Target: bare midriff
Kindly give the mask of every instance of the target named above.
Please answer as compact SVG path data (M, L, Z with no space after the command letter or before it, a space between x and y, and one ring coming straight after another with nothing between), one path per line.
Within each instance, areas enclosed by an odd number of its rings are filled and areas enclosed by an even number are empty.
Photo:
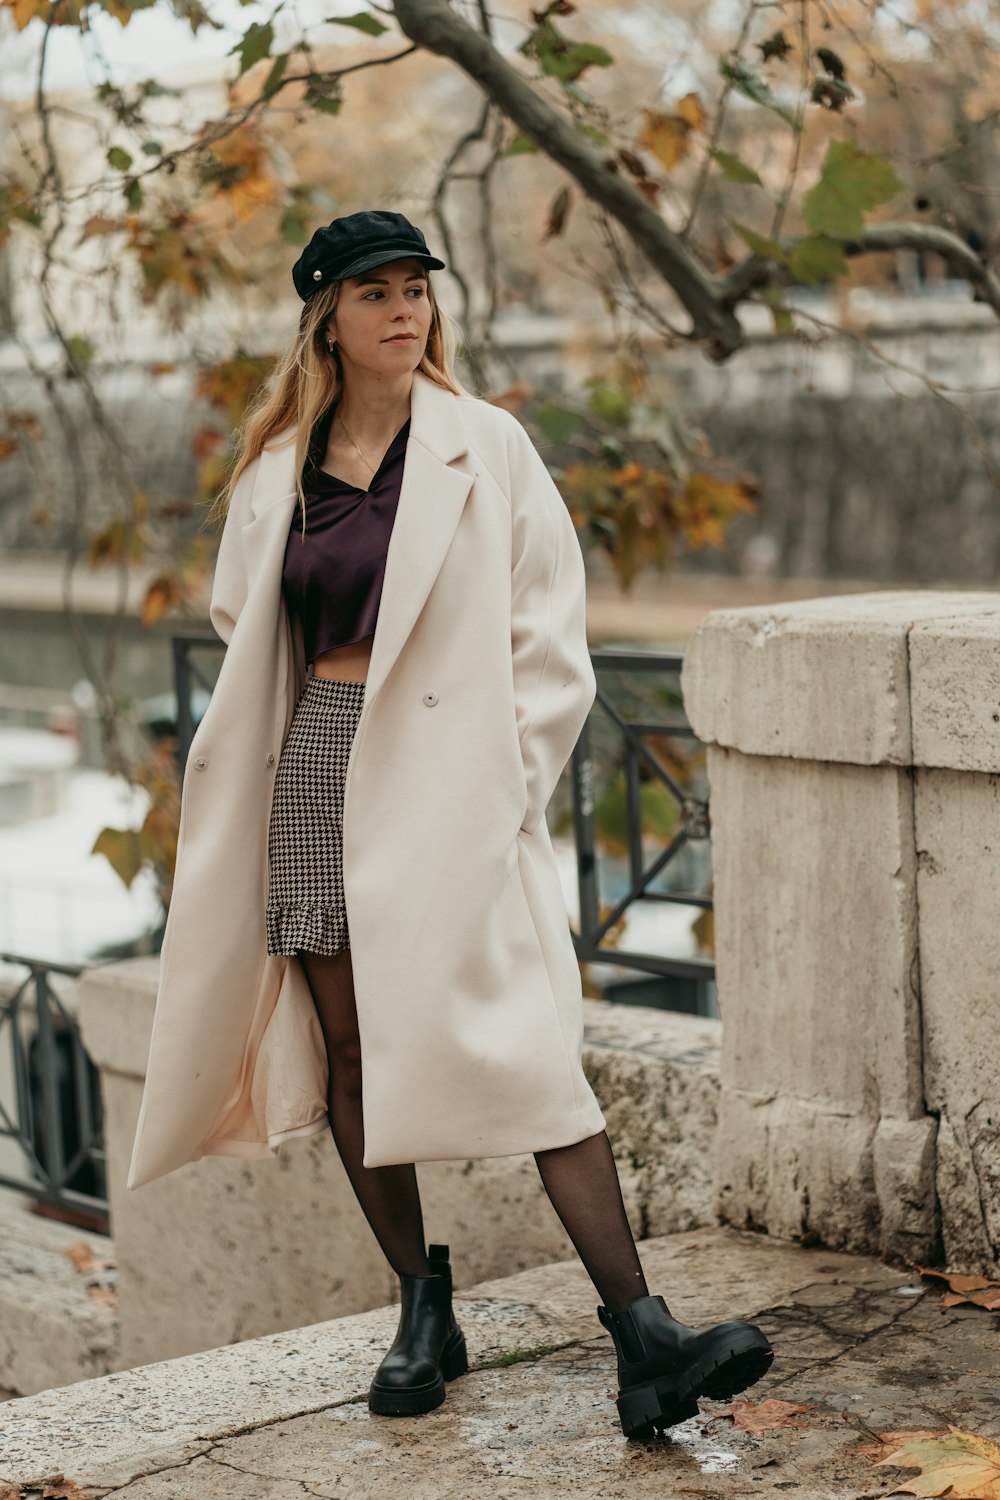
M357 641L321 652L314 660L312 669L314 676L349 681L366 681L374 634L370 634Z

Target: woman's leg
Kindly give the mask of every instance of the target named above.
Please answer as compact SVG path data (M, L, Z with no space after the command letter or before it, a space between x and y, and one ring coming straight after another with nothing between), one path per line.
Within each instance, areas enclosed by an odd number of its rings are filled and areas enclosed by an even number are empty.
M361 1207L390 1265L397 1274L422 1276L430 1274L425 1245L421 1206L415 1170L413 1163L367 1168L363 1166L364 1144L361 1085L361 1059L350 949L329 956L300 950L298 955L310 986L325 1040L329 1061L328 1109L334 1141Z
M534 1153L544 1188L608 1311L622 1311L635 1299L649 1294L623 1202L616 1164L605 1130L573 1145Z

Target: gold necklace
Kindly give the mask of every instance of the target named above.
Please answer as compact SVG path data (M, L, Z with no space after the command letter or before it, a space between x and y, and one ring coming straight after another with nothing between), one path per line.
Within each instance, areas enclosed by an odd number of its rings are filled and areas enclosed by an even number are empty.
M349 440L367 465L374 473L378 465L372 465L371 461L360 449L347 430L342 418L338 412L337 414L340 424Z

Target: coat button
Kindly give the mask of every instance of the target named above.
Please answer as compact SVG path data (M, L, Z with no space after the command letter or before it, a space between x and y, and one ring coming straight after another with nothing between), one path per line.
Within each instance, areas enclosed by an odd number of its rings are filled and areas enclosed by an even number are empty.
M423 701L426 706L434 706L438 701L438 694L432 691L429 691L423 695Z
M197 770L203 770L207 765L207 757L200 755L194 760L194 765Z
M266 764L269 766L273 764L275 760L275 757L273 753L269 753L266 757Z

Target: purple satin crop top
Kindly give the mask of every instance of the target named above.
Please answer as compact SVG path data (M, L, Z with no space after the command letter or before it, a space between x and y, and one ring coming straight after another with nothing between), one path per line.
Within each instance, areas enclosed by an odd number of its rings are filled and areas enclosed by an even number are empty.
M325 471L322 466L335 407L334 401L314 427L302 477L306 501L304 536L301 506L295 505L283 562L282 589L289 612L301 616L307 665L326 649L360 640L374 631L382 593L387 547L396 515L410 426L409 418L391 442L367 492Z

